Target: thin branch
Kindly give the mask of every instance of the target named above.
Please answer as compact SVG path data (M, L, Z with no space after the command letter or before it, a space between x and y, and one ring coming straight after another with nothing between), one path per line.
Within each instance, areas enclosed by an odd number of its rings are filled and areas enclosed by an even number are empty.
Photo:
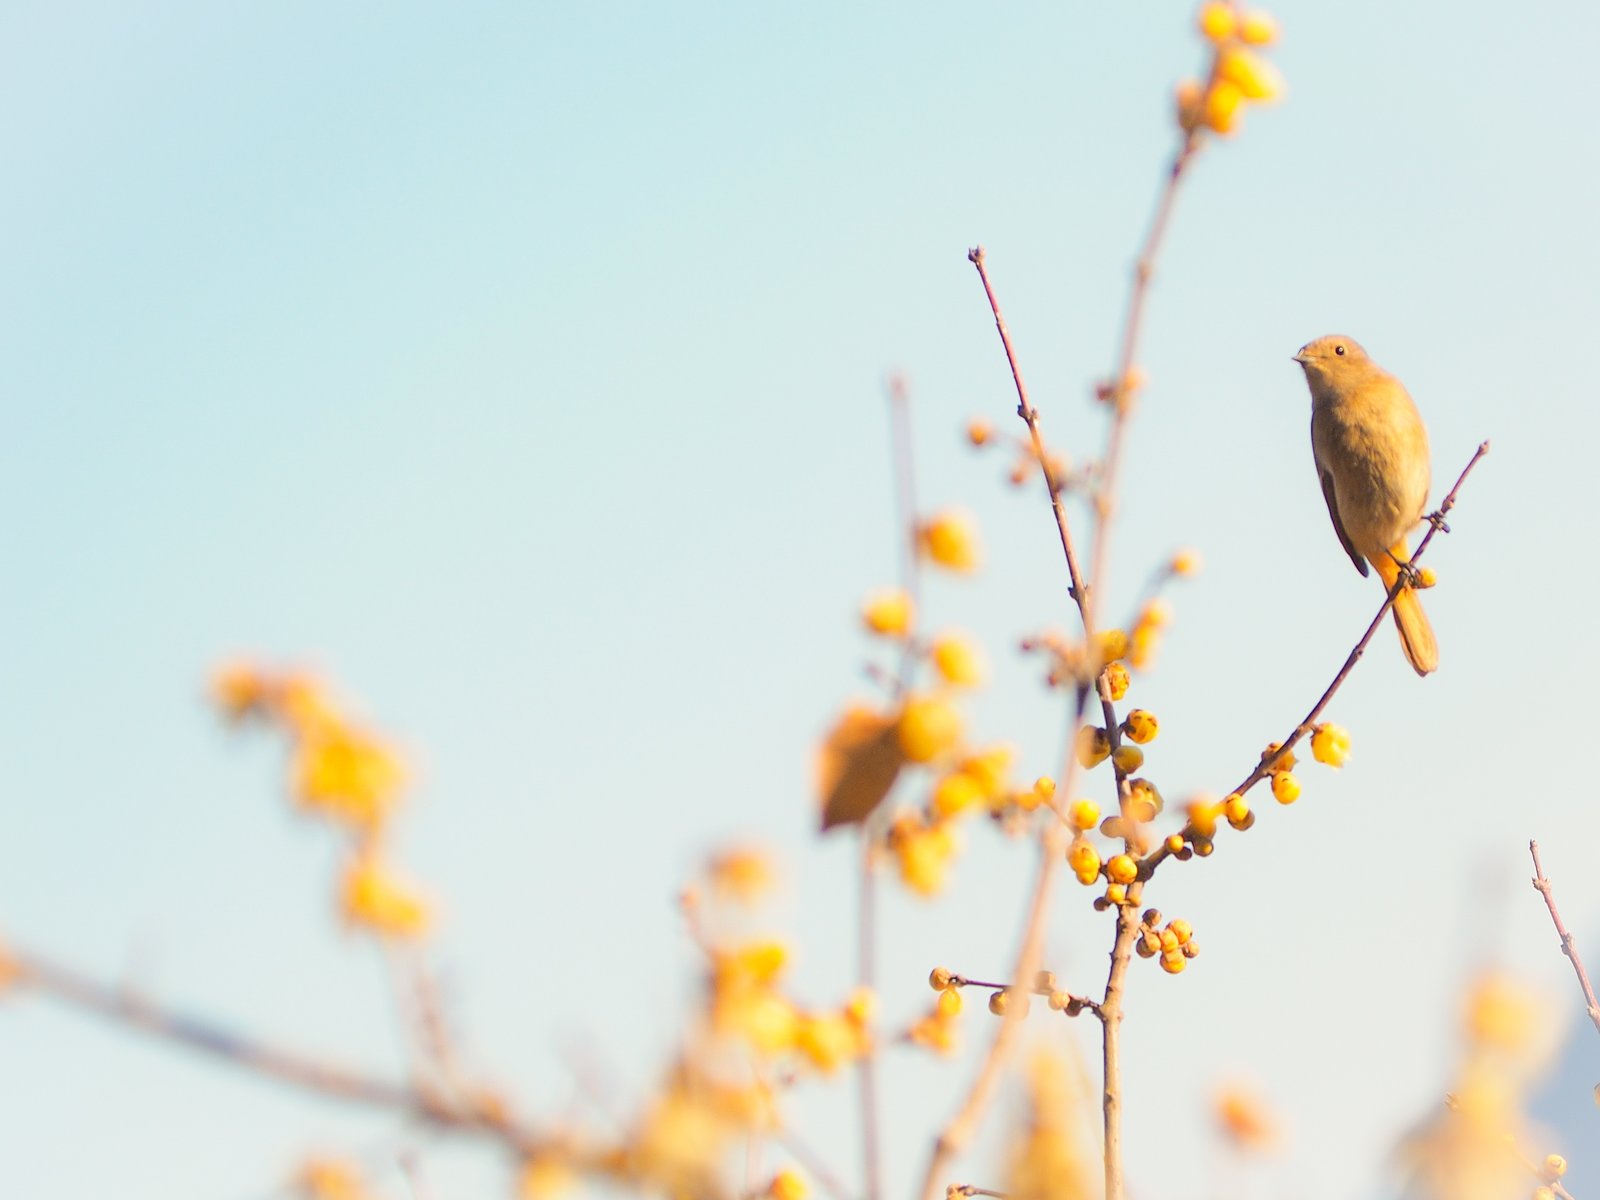
M1123 997L1133 944L1139 932L1140 918L1132 905L1120 905L1118 911L1106 991L1099 1012L1103 1030L1103 1096L1102 1101L1104 1136L1103 1153L1106 1197L1121 1197L1124 1188L1120 1138L1122 1106L1120 1079L1120 1032L1123 1015Z
M1333 679L1307 714L1283 741L1275 753L1264 758L1231 792L1242 795L1275 772L1279 760L1287 756L1301 739L1311 732L1317 720L1355 667L1406 583L1403 575L1388 593L1379 609ZM1470 473L1491 447L1487 440L1479 445L1436 513L1429 518L1430 526L1409 560L1413 565L1422 557L1437 532L1448 529L1443 519L1454 507L1459 491ZM1140 864L1140 879L1147 879L1159 864L1171 853L1164 844Z
M950 1160L968 1146L987 1108L1020 1029L1024 1015L1024 1005L1010 1005L960 1109L942 1129L927 1162L920 1194L923 1200L936 1200L940 1180ZM1013 976L1013 986L1022 991L1038 969L1041 957L1053 880L1064 858L1066 839L1065 826L1052 820L1041 833L1039 864ZM1065 787L1069 793L1075 778L1076 760L1070 758Z
M1576 974L1585 999L1588 1014L1596 1029L1600 1032L1600 1005L1580 957L1575 947L1572 935L1565 927L1554 900L1551 883L1543 874L1537 841L1530 841L1529 848L1535 872L1532 884L1539 891L1543 898L1561 942L1562 951L1568 958Z
M391 1109L440 1127L487 1134L520 1150L538 1141L532 1135L513 1127L504 1115L455 1104L425 1087L392 1082L356 1069L335 1065L306 1053L264 1043L206 1021L91 980L38 955L7 946L4 957L18 987L31 987L86 1011L147 1034L195 1050L232 1065L331 1098Z

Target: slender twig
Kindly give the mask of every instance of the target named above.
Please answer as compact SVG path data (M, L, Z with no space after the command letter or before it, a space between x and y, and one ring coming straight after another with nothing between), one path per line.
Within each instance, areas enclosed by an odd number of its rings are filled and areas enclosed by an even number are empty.
M1539 891L1543 898L1561 942L1562 951L1569 960L1576 974L1586 1003L1588 1016L1600 1032L1600 1005L1575 946L1573 937L1564 924L1554 900L1551 883L1544 875L1540 859L1537 841L1530 841L1529 848L1535 872L1532 884Z
M471 1106L454 1104L425 1086L392 1082L353 1068L340 1066L303 1052L270 1045L196 1017L164 1007L94 981L34 953L7 946L6 962L15 972L15 986L33 988L72 1005L150 1035L182 1045L238 1067L324 1096L396 1110L436 1126L488 1134L519 1148L538 1143L533 1134L514 1128L505 1116Z
M857 1060L857 1076L862 1125L862 1152L867 1200L878 1200L882 1195L881 1162L876 1071L878 1048L875 1040ZM870 821L862 826L860 844L862 859L860 875L858 967L859 987L872 990L875 980L876 910L876 842Z
M996 1198L996 1200L1008 1200L1008 1194L1004 1192L971 1185L951 1185L947 1190L947 1197L962 1196L980 1196Z
M969 1144L988 1105L1021 1027L1024 1005L1009 1005L962 1105L938 1135L926 1166L920 1194L923 1200L936 1200L941 1178L948 1163ZM1022 991L1038 969L1042 954L1052 882L1064 857L1066 841L1065 826L1052 820L1041 833L1038 873L1030 899L1012 985ZM1070 792L1075 776L1076 761L1069 758L1065 790Z
M971 987L977 989L995 991L1008 990L1010 985L994 982L979 980L957 974L951 974L948 986L954 988ZM1067 993L1063 993L1072 1001L1077 1003L1081 1009L1090 1011L1097 1016L1101 1015L1101 1004L1089 997ZM1049 989L1031 988L1032 993L1038 995L1050 995Z
M1132 905L1118 906L1116 928L1106 990L1100 1009L1103 1034L1103 1115L1104 1135L1103 1156L1106 1197L1121 1197L1124 1187L1120 1141L1122 1102L1120 1079L1120 1033L1123 1016L1123 995L1134 941L1139 931L1140 919Z

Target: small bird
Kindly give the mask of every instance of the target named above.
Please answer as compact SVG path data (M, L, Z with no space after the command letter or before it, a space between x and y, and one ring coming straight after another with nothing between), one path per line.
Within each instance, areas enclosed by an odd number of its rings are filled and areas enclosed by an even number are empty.
M1409 563L1408 533L1422 520L1430 486L1431 467L1427 432L1413 400L1401 383L1373 362L1361 346L1346 335L1328 335L1306 344L1292 358L1303 367L1312 398L1311 439L1319 480L1335 531L1357 569L1366 577L1369 562L1389 590ZM1420 676L1438 668L1436 639L1415 590L1407 583L1396 596L1392 611L1406 657Z

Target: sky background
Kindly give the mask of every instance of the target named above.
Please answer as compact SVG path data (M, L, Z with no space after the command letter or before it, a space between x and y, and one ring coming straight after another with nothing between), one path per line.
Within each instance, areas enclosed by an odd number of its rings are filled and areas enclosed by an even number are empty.
M1011 646L1069 614L1048 506L960 441L968 417L1010 420L1015 398L966 248L983 243L1047 435L1079 462L1100 445L1090 383L1108 370L1131 259L1172 144L1170 87L1202 63L1189 4L96 4L0 5L0 677L0 936L257 1033L393 1070L397 1033L378 955L331 920L332 840L288 811L276 742L224 731L203 704L208 670L236 654L317 668L417 766L399 852L442 902L435 956L472 1056L536 1115L566 1111L574 1045L618 1080L622 1102L647 1094L692 999L695 961L671 899L707 849L739 836L778 847L789 875L771 922L798 945L795 992L821 1005L847 992L853 958L851 843L815 837L809 755L842 703L867 693L856 603L897 569L883 381L909 378L922 498L971 510L984 532L984 573L927 587L927 617L983 639L993 678L969 710L978 736L1015 742L1026 777L1057 766L1063 706ZM1484 437L1495 443L1429 558L1442 669L1417 680L1386 628L1330 712L1355 739L1346 769L1303 768L1304 799L1157 881L1148 898L1194 924L1206 952L1178 979L1134 963L1125 1049L1130 1174L1138 1196L1382 1196L1393 1143L1448 1087L1460 989L1491 962L1547 993L1573 1037L1546 1112L1566 1126L1575 1192L1593 1179L1599 1049L1528 874L1527 839L1538 836L1569 923L1600 956L1600 807L1574 759L1596 714L1590 346L1598 310L1592 6L1353 2L1280 7L1289 98L1201 157L1184 189L1151 297L1110 610L1177 546L1201 552L1158 666L1132 694L1163 721L1146 770L1170 797L1229 786L1306 711L1380 601L1334 540L1310 465L1305 384L1288 356L1317 334L1348 332L1407 383L1431 428L1437 497ZM212 1200L268 1196L309 1149L387 1155L394 1125L191 1059L22 994L0 1000L0 1147L7 1195ZM946 898L885 901L882 995L890 1023L924 1008L931 965L994 976L1010 963L1032 851L975 826ZM958 1064L892 1054L885 1089L893 1195L909 1194L932 1130L951 1113L990 1027L975 1003ZM1258 1086L1289 1131L1283 1154L1239 1180L1213 1146L1207 1096L1229 1078ZM1110 928L1075 884L1055 904L1049 960L1075 991L1100 985ZM841 1172L855 1167L847 1091L803 1087L795 1118ZM444 1142L425 1159L439 1197L505 1194L502 1164ZM1036 1015L1036 1036L1092 1052L1091 1029ZM956 1166L960 1181L997 1179L990 1147Z

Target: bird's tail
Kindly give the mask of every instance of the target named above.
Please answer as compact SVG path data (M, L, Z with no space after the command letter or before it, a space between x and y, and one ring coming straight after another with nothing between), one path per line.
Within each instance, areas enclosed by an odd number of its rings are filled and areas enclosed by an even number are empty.
M1438 669L1438 651L1435 635L1414 589L1407 585L1397 594L1392 610L1404 652L1414 670L1421 676ZM1399 563L1409 561L1409 550L1403 537L1386 552L1370 559L1386 588L1392 588L1400 576Z

